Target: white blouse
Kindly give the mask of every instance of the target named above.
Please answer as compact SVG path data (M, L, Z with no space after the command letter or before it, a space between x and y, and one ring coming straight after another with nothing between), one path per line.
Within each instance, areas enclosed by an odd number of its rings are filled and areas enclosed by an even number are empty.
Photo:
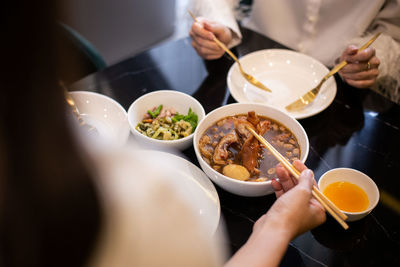
M242 20L242 25L266 36L292 49L312 56L331 68L348 44L354 44L360 46L371 38L373 34L379 31L384 33L372 44L381 63L378 81L373 89L400 104L400 0L274 0L253 0L250 14ZM241 34L235 19L234 10L238 8L238 0L197 0L194 7L197 14L227 25L234 34L234 38L229 45L231 47L241 42Z

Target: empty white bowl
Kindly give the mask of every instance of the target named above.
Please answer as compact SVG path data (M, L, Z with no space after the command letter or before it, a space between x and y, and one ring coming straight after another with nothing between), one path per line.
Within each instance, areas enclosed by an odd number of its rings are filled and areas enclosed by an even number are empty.
M296 137L299 144L301 153L300 160L305 163L309 151L309 143L307 135L300 123L289 115L271 106L261 104L243 103L237 103L221 107L209 113L199 124L194 134L193 143L196 155L202 169L212 181L225 190L232 193L243 196L261 196L269 194L274 191L271 185L271 181L259 182L242 181L227 177L212 168L202 157L198 146L200 138L201 138L206 130L213 124L224 117L241 114L246 114L250 111L255 111L256 114L264 116L274 120L280 123L290 130Z
M365 174L357 170L349 168L337 168L329 171L323 174L318 181L318 185L322 193L326 187L330 184L335 182L344 181L354 184L360 187L367 195L369 200L369 204L367 209L361 212L353 212L341 211L349 217L346 221L355 221L361 219L367 215L374 209L378 202L380 194L377 186L371 178Z
M70 94L79 110L81 116L85 121L87 123L95 127L99 134L100 139L107 142L110 142L117 145L123 145L127 142L129 135L129 126L127 118L127 113L123 107L118 102L107 96L98 93L86 91L72 91Z
M136 129L137 124L142 121L143 118L146 113L155 106L162 105L167 108L171 107L175 109L178 113L186 115L190 107L198 116L198 122L204 118L205 114L204 108L202 106L196 99L189 95L181 92L170 90L161 90L159 91L155 91L144 95L140 97L132 103L128 110L128 120L131 131L136 140L147 148L152 149L171 150L169 149L183 150L192 145L193 133L186 137L175 140L159 140L148 137L142 134L138 131Z

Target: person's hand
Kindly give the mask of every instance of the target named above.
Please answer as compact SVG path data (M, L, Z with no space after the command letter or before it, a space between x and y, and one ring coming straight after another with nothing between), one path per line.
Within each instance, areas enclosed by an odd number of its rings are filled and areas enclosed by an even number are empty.
M267 224L269 228L272 225L279 225L284 227L291 239L321 224L326 220L326 216L324 208L316 199L312 197L312 189L315 184L314 176L312 171L306 168L306 166L299 161L295 161L294 165L301 173L299 181L288 173L289 172L280 165L276 166L276 173L280 181L274 180L271 182L278 199L266 214L261 217L256 223L253 230L257 231L257 228L261 228Z
M368 88L372 86L376 81L379 72L378 68L381 61L376 57L374 48L367 48L359 52L357 47L353 45L349 45L343 52L340 58L340 61L346 60L348 63L339 73L346 83L354 87L361 88Z
M200 17L196 19L199 22L194 22L189 33L192 39L192 45L200 57L209 60L221 58L220 57L226 52L216 44L213 40L214 36L220 41L226 45L232 40L232 34L229 28L222 24L209 20L205 18Z
M225 267L242 266L278 266L285 252L290 241L298 235L323 223L326 219L325 211L323 207L317 200L312 197L312 188L315 183L312 171L299 161L295 161L294 165L301 173L299 182L293 177L280 165L276 166L276 171L279 181L273 179L272 184L276 194L277 199L268 212L264 215L254 224L253 231L249 239L241 249L226 263Z

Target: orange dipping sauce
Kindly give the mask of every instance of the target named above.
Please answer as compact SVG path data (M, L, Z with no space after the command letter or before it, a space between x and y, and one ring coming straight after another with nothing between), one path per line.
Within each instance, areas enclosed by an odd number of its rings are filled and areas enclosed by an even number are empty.
M330 184L323 189L323 194L331 200L340 210L348 212L361 212L367 209L369 205L369 200L367 194L358 186L354 184L348 182L342 181L338 181L340 182L335 182Z

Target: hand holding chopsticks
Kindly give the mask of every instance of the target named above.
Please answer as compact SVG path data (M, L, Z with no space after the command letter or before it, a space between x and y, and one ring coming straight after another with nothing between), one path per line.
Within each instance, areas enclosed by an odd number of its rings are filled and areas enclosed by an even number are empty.
M331 215L344 229L348 229L350 227L346 223L347 216L342 212L327 198L322 194L315 185L313 188L312 194L322 205ZM261 144L263 144L281 163L296 179L299 179L300 173L288 160L284 157L267 141L261 136L257 134L254 130L249 127L247 128Z

